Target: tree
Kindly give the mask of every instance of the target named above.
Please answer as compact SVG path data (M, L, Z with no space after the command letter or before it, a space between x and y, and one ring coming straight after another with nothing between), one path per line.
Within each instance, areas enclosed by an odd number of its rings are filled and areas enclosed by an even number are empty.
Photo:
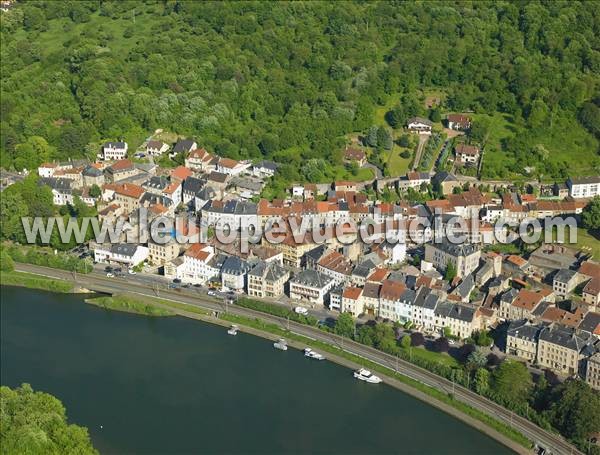
M12 258L8 253L8 252L4 249L0 251L0 270L3 272L10 272L14 270L14 262Z
M444 327L443 329L443 333L444 337L449 338L451 335L452 337L452 331L450 327Z
M549 412L550 419L554 426L559 429L562 434L571 439L578 441L586 441L592 433L600 431L600 394L592 390L588 384L581 380L576 379L574 380L568 380L556 387L552 394L551 405Z
M2 404L2 425L0 425L0 436L3 453L50 454L97 454L91 443L87 429L73 424L68 424L65 408L59 400L51 395L43 392L34 392L29 384L25 384L15 389L4 386L0 387L0 397Z
M437 123L441 122L441 114L439 109L438 108L435 108L431 109L429 114L429 118L432 122Z
M457 270L456 266L453 262L449 261L447 262L445 273L445 280L449 282L452 282L457 275Z
M378 143L378 132L379 128L376 126L371 126L369 129L365 139L366 141L366 145L370 146L371 147L377 147Z
M398 140L398 145L400 145L402 147L409 147L410 145L410 139L408 135L407 134L403 134Z
M389 131L385 128L384 127L380 127L377 132L377 143L378 147L380 147L386 150L391 150L391 149L393 145L392 137Z
M418 332L416 332L411 334L411 342L412 346L423 346L425 342L425 339L422 333Z
M93 198L95 198L100 197L100 196L102 193L102 191L98 185L94 184L89 188L89 196Z
M355 325L353 317L350 313L345 312L345 313L340 314L335 323L334 332L339 335L344 337L351 338L354 334Z
M411 341L411 336L407 335L404 335L401 340L400 344L402 348L407 349L411 347L412 339Z
M374 346L374 338L373 329L369 326L367 324L363 324L357 331L356 341L362 344L369 346Z
M492 389L502 402L507 404L514 405L526 402L532 388L532 380L531 375L524 364L520 362L512 360L504 360L494 372L492 376Z
M487 360L487 356L480 350L476 349L469 355L467 363L473 369L479 369L485 367Z
M487 355L487 364L489 367L493 367L497 366L501 364L501 360L500 357L495 354L491 353Z
M458 348L458 360L466 364L469 358L469 357L476 349L474 345L470 343L466 343L464 344Z
M584 209L582 213L582 218L583 226L587 229L600 229L600 196L595 196L588 204Z
M474 388L477 393L481 395L485 395L489 389L490 375L489 371L484 368L478 368L475 375Z
M441 337L434 341L433 346L433 350L436 352L443 353L447 353L449 349L449 344L448 339L444 337Z
M485 347L489 347L493 342L493 340L488 331L484 330L479 330L481 331L476 332L473 337L475 341L475 343L479 346Z

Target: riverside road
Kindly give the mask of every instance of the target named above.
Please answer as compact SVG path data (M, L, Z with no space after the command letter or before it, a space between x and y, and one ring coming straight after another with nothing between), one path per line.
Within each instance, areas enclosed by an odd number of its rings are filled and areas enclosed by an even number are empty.
M16 264L16 270L69 281L80 287L99 292L118 293L128 292L146 296L163 298L202 308L221 312L225 310L233 314L260 319L264 321L277 324L298 334L339 347L348 352L397 371L399 373L445 393L452 393L456 399L503 422L519 431L532 441L556 454L573 454L582 453L558 435L545 430L522 417L463 387L403 360L347 339L342 340L337 336L312 327L292 322L285 319L234 305L225 306L224 302L198 293L190 293L168 289L163 281L162 290L158 284L148 282L148 278L136 275L128 275L123 278L107 278L102 272L98 271L83 275L61 270L27 264Z

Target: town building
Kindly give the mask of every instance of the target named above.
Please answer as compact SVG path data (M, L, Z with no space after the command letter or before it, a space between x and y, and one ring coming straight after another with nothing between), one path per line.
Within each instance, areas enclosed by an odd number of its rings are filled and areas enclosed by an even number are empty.
M572 375L579 373L580 362L583 357L583 350L589 343L589 338L576 333L575 329L562 327L558 325L553 325L542 329L539 334L537 363L543 368L549 368L561 374Z
M598 352L593 355L587 359L585 379L588 384L591 387L596 390L600 390L600 352Z
M124 243L119 243L117 244L91 244L90 248L94 253L94 261L100 263L114 263L121 264L132 267L138 265L147 259L149 254L149 248L140 245Z
M573 270L567 269L560 269L555 275L553 279L553 290L556 295L560 297L565 297L569 295L575 288L579 283L579 277L577 272Z
M362 297L363 289L359 287L348 287L343 290L341 305L341 313L350 313L353 317L357 317L364 313L364 301Z
M169 145L161 141L155 140L149 140L146 145L146 153L151 156L156 157L161 155L169 150Z
M227 288L236 292L242 292L246 287L246 276L251 267L251 265L246 261L236 256L228 256L224 261L221 270L221 280L223 288Z
M352 148L345 148L343 158L345 162L350 163L354 162L360 167L364 166L367 163L365 151Z
M582 300L596 309L600 309L600 278L591 278L585 285L582 291Z
M103 145L102 152L102 158L105 160L122 160L126 158L127 154L128 146L126 142L108 142Z
M170 154L171 158L179 154L184 154L185 157L193 150L197 149L197 144L194 140L190 139L184 139L178 141L173 148L172 152Z
M447 116L446 123L448 128L453 130L460 131L464 131L468 130L471 126L471 120L468 116L461 114L448 114Z
M321 304L325 303L327 294L335 285L335 281L330 277L314 270L304 270L294 276L290 281L290 298L298 300L306 300L312 303Z
M170 262L179 256L181 246L175 239L171 238L167 241L158 243L150 241L148 243L149 254L148 258L149 262L155 265L163 266Z
M507 330L506 343L506 354L513 355L522 358L533 364L536 362L537 356L538 340L539 334L543 327L542 325L533 325L529 323L527 319L519 319L511 322Z
M289 279L290 273L276 262L268 262L260 260L247 274L248 280L247 292L249 296L253 297L266 298L281 297L284 293L285 284Z
M107 181L113 183L133 176L137 174L138 172L135 167L133 162L128 159L124 159L117 161L105 170L105 176Z
M421 134L431 134L432 128L433 125L431 121L425 118L419 117L413 117L407 120L407 127L409 131L414 132Z
M480 245L463 243L464 244L454 244L445 239L439 243L427 243L425 246L425 261L432 263L438 270L445 271L450 262L456 267L457 277L462 277L470 274L476 270L479 266L479 262L481 255Z
M473 164L477 164L479 160L480 155L480 151L478 147L462 143L455 146L456 163L466 165Z
M600 195L600 176L594 176L592 177L568 178L567 185L569 189L569 195L574 198L592 198L596 196Z

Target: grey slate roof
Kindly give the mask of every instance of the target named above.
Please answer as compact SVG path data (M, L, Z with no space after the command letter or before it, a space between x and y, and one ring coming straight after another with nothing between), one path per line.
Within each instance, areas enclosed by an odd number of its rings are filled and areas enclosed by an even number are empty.
M128 257L132 257L135 253L137 249L137 245L135 244L131 244L122 243L118 244L114 244L110 246L110 249L111 253L116 254L123 255Z
M554 277L554 281L557 281L561 283L567 283L573 278L576 276L577 272L573 270L567 269L560 269L556 274Z
M232 275L243 275L248 272L251 266L248 263L237 256L228 256L223 263L221 269L221 273Z
M206 182L205 180L194 177L191 176L184 180L182 189L183 193L190 194L195 194L201 190L204 186Z
M176 153L186 152L190 151L195 141L188 139L184 139L186 140L181 140L177 142L173 149L173 152Z
M147 188L158 190L164 190L170 183L169 179L165 176L154 176L142 183L142 187Z
M512 321L509 325L507 332L507 336L511 336L517 338L528 341L537 341L540 332L544 326L542 325L532 325L528 323L527 319L522 319L520 320Z
M291 279L291 282L302 285L314 288L321 289L325 287L333 281L334 279L324 274L310 269L302 271L296 275Z
M453 303L449 302L444 302L439 304L435 311L435 314L443 317L447 317L467 322L471 322L473 320L476 310L475 308L468 306Z
M585 334L577 335L575 329L563 327L558 325L554 326L546 327L539 333L539 340L558 345L575 351L579 353L587 345L591 343L591 335Z
M475 281L472 274L467 275L455 289L455 292L459 295L464 298L468 297L475 286Z
M82 175L86 177L99 177L103 175L103 172L99 169L93 166L89 165L87 166L86 166L82 172Z
M288 273L283 267L276 263L272 262L268 263L264 261L259 261L256 266L247 274L253 276L261 277L265 280L270 281L277 281Z
M145 192L142 196L140 200L140 205L161 204L169 209L174 203L172 199L163 195L158 195L147 192Z
M470 244L468 243L454 244L450 242L445 238L440 243L436 243L428 244L442 251L455 257L462 256L468 256L476 252L480 248L478 244Z

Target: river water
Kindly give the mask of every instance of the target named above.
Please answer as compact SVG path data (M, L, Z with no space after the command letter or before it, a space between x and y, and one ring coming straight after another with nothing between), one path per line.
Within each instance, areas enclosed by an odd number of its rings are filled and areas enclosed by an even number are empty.
M335 453L340 454L399 453L446 454L511 454L507 448L465 424L401 392L382 384L372 385L356 381L349 370L328 362L311 361L295 350L278 351L266 340L241 333L236 337L228 336L223 328L179 317L154 318L108 311L84 304L81 296L56 294L12 287L1 287L1 384L13 387L26 382L59 398L66 407L70 421L88 427L94 444L103 453L257 453Z

